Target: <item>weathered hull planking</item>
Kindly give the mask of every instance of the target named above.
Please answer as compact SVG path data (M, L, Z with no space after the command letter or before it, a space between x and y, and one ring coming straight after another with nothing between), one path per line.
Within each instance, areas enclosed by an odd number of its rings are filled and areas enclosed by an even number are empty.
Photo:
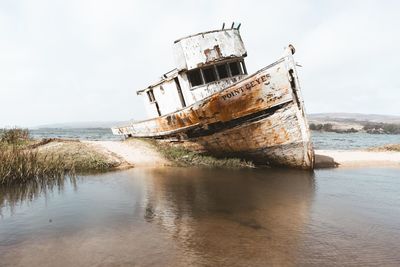
M234 156L251 160L257 164L279 165L305 169L312 169L314 164L314 152L312 146L299 85L294 61L292 55L288 55L283 58L234 84L204 99L176 112L152 119L134 123L127 126L113 128L113 133L124 136L154 138L167 140L182 141L176 143L188 147L195 147L217 156Z

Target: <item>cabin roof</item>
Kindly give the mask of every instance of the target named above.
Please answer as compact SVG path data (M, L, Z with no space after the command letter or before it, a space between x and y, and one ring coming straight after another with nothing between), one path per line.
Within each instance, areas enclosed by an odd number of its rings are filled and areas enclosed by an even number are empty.
M221 29L208 31L196 33L196 34L189 35L178 39L174 41L174 44L177 43L182 40L185 39L200 35L208 34L210 33L219 32L235 30L235 28L231 29L232 28L229 28L225 29Z
M178 74L178 70L176 68L172 70L168 72L167 72L161 76L160 80L155 83L154 83L143 89L136 91L137 95L138 95L159 85L167 81L169 81L175 78Z

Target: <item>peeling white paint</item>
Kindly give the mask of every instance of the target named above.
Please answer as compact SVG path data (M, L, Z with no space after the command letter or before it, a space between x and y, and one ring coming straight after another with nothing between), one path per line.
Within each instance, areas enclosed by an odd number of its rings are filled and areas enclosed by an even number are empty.
M179 40L174 43L173 50L176 68L179 70L191 70L209 63L230 58L236 58L245 57L246 53L247 53L240 35L239 30L233 29L229 29L225 30L213 31L210 32L202 33L187 37Z

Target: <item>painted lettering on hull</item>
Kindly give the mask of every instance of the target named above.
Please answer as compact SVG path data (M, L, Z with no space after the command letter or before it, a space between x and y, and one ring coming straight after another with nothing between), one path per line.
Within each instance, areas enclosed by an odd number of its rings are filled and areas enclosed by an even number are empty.
M223 95L222 94L222 99L225 100L231 99L231 98L241 94L245 92L246 90L249 91L254 87L263 83L263 84L267 85L269 84L270 76L269 74L266 74L252 81L245 84L244 85L234 89L227 93Z

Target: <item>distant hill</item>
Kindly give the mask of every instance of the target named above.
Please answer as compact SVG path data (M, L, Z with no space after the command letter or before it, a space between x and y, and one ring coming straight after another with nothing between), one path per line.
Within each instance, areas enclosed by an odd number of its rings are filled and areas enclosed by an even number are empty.
M308 119L311 121L317 121L322 122L326 121L347 122L364 122L389 123L400 124L400 116L390 115L369 114L351 113L316 113L314 114L308 114Z
M363 132L377 134L385 133L388 134L400 134L400 116L388 115L367 114L351 113L319 113L317 114L308 114L308 118L310 129L320 131L344 133Z

